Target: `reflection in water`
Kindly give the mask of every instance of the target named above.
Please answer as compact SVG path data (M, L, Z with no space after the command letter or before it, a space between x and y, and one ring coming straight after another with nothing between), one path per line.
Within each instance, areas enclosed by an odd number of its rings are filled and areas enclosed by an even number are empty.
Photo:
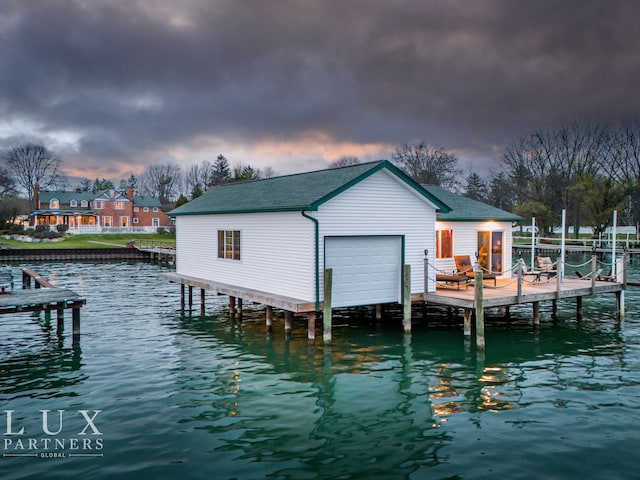
M15 398L25 395L32 398L49 398L75 395L66 389L86 379L86 375L80 371L82 366L82 351L79 343L74 343L66 348L61 329L54 332L50 322L35 315L21 315L0 317L0 333L3 339L0 343L0 394ZM31 325L24 326L24 322Z
M29 266L60 285L79 291L89 300L83 310L82 349L38 320L20 315L21 329L0 317L0 401L4 407L32 416L42 409L101 409L104 428L105 454L103 461L65 460L55 463L0 459L4 475L13 478L68 478L82 474L91 478L288 479L313 478L521 478L531 471L543 478L613 477L630 478L635 474L635 446L640 418L640 290L628 291L628 316L623 328L613 319L614 298L585 299L583 322L574 321L575 304L560 301L558 321L551 322L551 309L542 308L542 325L536 330L528 323L530 308L513 308L510 324L496 311L486 324L487 353L477 354L472 340L464 341L460 316L443 314L429 308L424 320L418 307L412 335L402 335L400 310L388 309L384 320L377 324L371 311L363 308L352 317L336 317L333 343L308 345L304 322L295 321L290 335L285 339L282 312L276 311L272 332L266 332L262 309L245 308L244 322L228 320L225 298L207 297L207 315L181 315L178 289L157 276L163 269L153 265L120 263L116 265L52 264ZM562 454L562 462L548 461Z
M406 337L394 325L389 328L353 324L337 331L331 345L308 346L303 323L295 324L290 338L266 331L261 311L246 310L244 322L231 322L224 316L182 317L180 323L186 338L180 339L181 365L176 374L186 384L192 384L196 370L208 384L203 390L217 394L200 405L206 414L182 420L217 436L223 434L234 438L214 451L250 461L261 461L264 471L295 479L309 469L317 469L329 478L347 475L357 463L359 472L367 478L383 478L390 470L404 475L448 461L442 452L457 438L446 426L457 414L473 415L483 412L499 413L521 408L523 373L522 365L576 354L587 347L608 357L620 355L618 331L595 330L589 325L549 325L544 327L544 335L532 335L530 326L510 326L492 333L504 340L504 345L489 350L486 354L464 349L461 332L438 328L417 331ZM201 353L194 356L193 338L208 340L203 347L210 356L208 369L203 367ZM556 375L565 375L562 363L552 362ZM479 427L483 424L479 417L472 420Z

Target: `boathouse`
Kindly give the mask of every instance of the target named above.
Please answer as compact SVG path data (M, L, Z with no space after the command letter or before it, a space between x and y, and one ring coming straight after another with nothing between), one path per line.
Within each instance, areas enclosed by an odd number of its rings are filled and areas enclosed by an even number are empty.
M333 308L390 303L402 303L405 290L422 296L424 289L423 269L424 253L428 249L431 262L435 261L435 230L436 214L449 212L448 206L386 160L369 163L215 187L196 199L170 212L176 220L176 272L171 279L180 283L300 313L319 311L323 296L323 271L332 268ZM410 289L403 289L403 265L409 265L412 270Z
M484 271L494 274L499 278L510 278L512 274L512 248L513 244L512 231L513 222L522 221L521 217L484 203L451 192L443 188L430 185L422 185L430 194L444 202L451 209L446 212L438 212L435 226L436 238L435 267L441 272L453 272L457 269L453 257L465 255L469 256L473 262L477 261Z

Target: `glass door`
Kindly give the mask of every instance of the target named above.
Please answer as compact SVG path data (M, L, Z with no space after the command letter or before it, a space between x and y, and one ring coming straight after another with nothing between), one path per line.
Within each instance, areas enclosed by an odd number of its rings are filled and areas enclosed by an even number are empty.
M478 262L485 272L490 272L498 274L502 274L503 268L504 231L498 231L491 232L487 231L479 231L477 234L477 246Z
M503 270L503 231L494 231L491 235L491 272L498 274L502 274Z

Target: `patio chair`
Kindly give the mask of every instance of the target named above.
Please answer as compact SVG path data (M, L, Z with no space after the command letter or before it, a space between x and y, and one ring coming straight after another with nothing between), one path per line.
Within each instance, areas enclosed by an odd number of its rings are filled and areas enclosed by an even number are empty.
M475 276L473 269L473 265L469 255L462 255L458 256L454 256L454 260L456 265L456 270L455 275L464 276L473 279ZM495 274L488 272L483 272L483 280L494 280L494 286L497 286L497 277Z
M535 256L537 269L541 272L546 274L548 279L555 276L557 272L556 266L550 257Z
M595 273L595 275L592 275L593 272L590 272L584 275L577 271L575 272L577 277L581 279L590 280L593 276L597 280L601 280L601 275L603 271L603 269L598 269Z
M462 283L465 287L466 288L471 280L471 278L467 276L463 275L459 275L453 274L436 274L436 281L449 285L456 286L459 291Z
M533 277L532 283L535 283L540 281L541 276L542 272L537 270L529 269L526 264L522 261L522 277L524 278L529 277Z

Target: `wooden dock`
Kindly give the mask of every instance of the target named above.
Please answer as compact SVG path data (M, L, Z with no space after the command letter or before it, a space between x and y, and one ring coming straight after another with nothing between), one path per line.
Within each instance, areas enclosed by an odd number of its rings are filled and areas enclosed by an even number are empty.
M517 282L515 278L498 280L495 287L485 284L483 288L483 308L502 307L521 304L530 304L534 305L542 301L556 301L561 299L576 298L581 299L582 297L608 293L619 294L623 289L623 284L606 281L595 281L595 286L588 280L565 276L559 288L555 280L527 283L522 287L520 297L518 293ZM439 288L433 293L424 294L424 300L428 303L444 306L468 309L474 309L476 305L475 287L457 290L449 288ZM535 307L533 321L537 321Z
M28 312L44 312L46 321L50 320L52 311L56 312L59 331L63 331L64 311L70 309L72 313L72 329L74 340L79 339L80 331L80 308L86 303L86 299L71 290L56 287L36 273L25 268L22 272L22 288L15 288L0 295L0 315ZM31 288L32 283L35 288Z
M168 244L169 243L158 241L147 241L139 244L134 240L127 244L128 247L133 249L148 256L151 261L157 263L175 263L176 257L176 247Z
M476 341L478 350L484 350L484 312L486 308L505 307L508 316L510 306L532 304L532 320L534 325L539 324L539 303L551 300L555 314L558 300L576 298L577 319L582 317L582 297L611 293L616 295L618 314L624 317L624 294L627 284L623 268L621 282L599 280L596 274L596 260L593 256L591 277L580 278L565 276L560 277L554 272L536 272L525 274L519 268L515 277L499 279L495 282L482 282L482 271L475 272L476 276L468 286L451 288L443 286L441 282L436 284L436 290L425 285L425 292L410 292L411 272L408 265L403 266L403 328L406 333L411 332L411 304L416 301L444 307L464 309L464 337L471 337L471 318L475 316ZM291 321L294 315L307 316L309 341L315 340L316 315L322 315L323 337L324 342L331 342L332 308L332 269L325 269L324 294L318 303L280 296L268 293L173 273L164 274L169 281L181 284L181 309L186 308L185 287L188 286L188 304L190 311L193 304L193 288L200 288L201 311L204 311L205 290L213 291L216 295L229 295L229 310L231 315L242 316L242 299L266 305L266 328L271 329L273 307L285 309L285 333L291 329ZM382 305L376 305L376 319L382 319ZM425 259L425 278L430 278L428 266Z

